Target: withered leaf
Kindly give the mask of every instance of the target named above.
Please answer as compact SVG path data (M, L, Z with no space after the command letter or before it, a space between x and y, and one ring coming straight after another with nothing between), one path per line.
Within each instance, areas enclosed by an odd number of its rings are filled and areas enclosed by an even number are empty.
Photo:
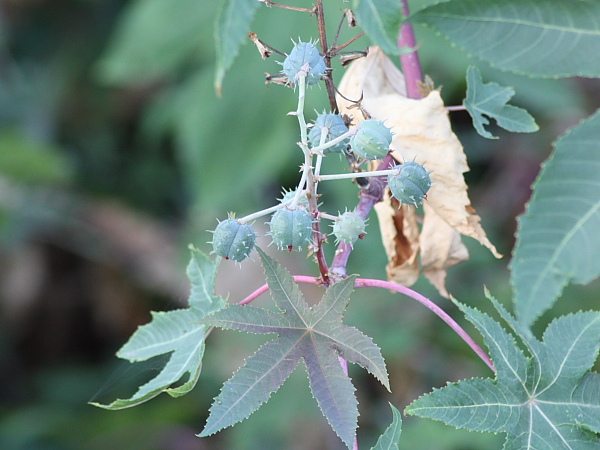
M447 110L438 91L434 90L422 99L411 99L406 97L405 81L402 74L380 49L372 46L367 57L352 63L340 83L339 90L345 97L353 99L362 98L361 107L372 117L385 123L394 133L392 145L394 157L400 161L416 161L429 169L433 185L427 195L423 224L420 236L412 235L411 249L414 245L421 253L422 270L443 295L448 295L445 288L446 269L468 258L468 252L460 240L458 233L474 238L489 249L496 257L501 257L487 237L469 200L463 174L469 170L461 143L452 131ZM415 278L412 274L414 269L395 253L388 250L396 246L398 236L407 236L404 227L399 228L397 220L382 205L377 210L385 246L389 256L388 275L391 280L402 283ZM351 103L339 97L340 111L351 116L354 124L360 123L364 118ZM400 261L400 267L395 267L394 260ZM393 226L397 233L391 232Z

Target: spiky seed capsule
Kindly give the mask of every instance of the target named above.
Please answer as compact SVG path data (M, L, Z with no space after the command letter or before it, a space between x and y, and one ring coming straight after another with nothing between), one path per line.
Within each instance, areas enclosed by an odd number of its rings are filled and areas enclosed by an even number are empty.
M394 167L400 171L397 175L388 175L388 184L393 196L403 203L417 205L421 202L430 188L432 183L430 176L424 166L412 161Z
M349 131L349 130L341 116L331 113L322 113L324 114L319 114L315 122L315 126L311 128L308 137L313 147L317 147L320 143L322 134L327 132L325 142L326 143L340 136ZM347 148L347 142L343 141L333 146L325 149L323 153L345 153Z
M284 195L282 199L280 199L281 203L286 203L291 202L294 198L296 194L296 190L294 190L290 191L284 192ZM306 209L308 209L308 199L306 195L302 194L298 202L298 205L305 208Z
M359 124L359 128L365 129L369 128L374 130L381 134L385 139L385 140L391 144L393 138L393 134L391 133L391 129L386 126L383 122L373 119L365 120Z
M290 251L295 250L301 250L302 246L306 246L311 242L312 234L312 220L310 215L305 208L299 207L293 210L284 207L276 211L269 223L270 227L270 234L274 242L278 248Z
M335 235L337 242L344 242L350 244L351 246L360 238L364 237L366 224L364 220L355 212L346 212L337 219L333 225L333 234Z
M231 218L220 222L214 232L212 244L214 253L224 258L233 260L237 262L243 261L250 253L254 247L256 239L256 234L250 225L246 224L240 224L237 219Z
M359 156L365 159L372 160L384 158L389 151L392 140L392 134L389 128L381 122L374 119L368 119L359 124L357 133L351 139L350 143L352 150Z
M286 58L283 63L283 72L291 83L297 82L297 76L302 67L308 63L309 67L306 79L306 85L312 85L318 83L326 73L327 67L323 58L320 54L316 46L310 42L298 42L292 51Z

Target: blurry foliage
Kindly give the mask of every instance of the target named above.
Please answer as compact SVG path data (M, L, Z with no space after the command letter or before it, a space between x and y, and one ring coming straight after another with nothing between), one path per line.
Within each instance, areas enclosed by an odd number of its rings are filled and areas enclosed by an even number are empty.
M279 85L264 86L264 72L278 73L277 55L264 63L249 41L224 80L222 99L217 98L213 89L214 61L213 23L218 0L8 0L0 4L0 382L0 448L13 450L233 448L237 449L332 448L340 444L328 430L307 391L304 372L299 368L267 405L237 427L205 440L196 439L218 387L256 346L255 337L217 332L211 339L199 385L190 395L176 400L163 396L132 410L108 412L89 407L85 402L107 393L97 388L115 371L113 354L137 326L148 321L150 309L174 309L187 296L183 265L188 241L206 249L206 231L233 209L242 215L270 205L282 188L296 183L295 167L301 163L295 119L285 114L295 108L295 95ZM600 104L598 80L534 80L497 71L477 62L484 79L515 87L514 104L529 109L542 129L532 136L515 136L492 128L501 139L491 143L476 134L466 113L453 113L453 124L467 152L472 170L467 176L473 200L493 241L505 255L513 246L514 216L521 212L540 163L549 154L551 140ZM346 320L375 338L388 362L395 403L400 408L432 386L487 370L437 319L400 296L363 290L354 295ZM467 241L472 260L449 271L448 288L463 302L484 308L482 287L485 283L501 300L509 298L505 261L497 262L477 244ZM446 104L460 104L464 96L466 67L474 62L431 31L416 28L424 70L441 86ZM483 449L498 445L496 436L463 433L431 421L406 419L400 448L426 448L430 450ZM304 14L260 7L252 27L259 37L284 52L292 48L291 40L316 38L315 22ZM388 399L370 376L354 371L360 402L360 439L373 446L383 423L389 423ZM385 256L378 248L379 234L374 215L367 229L370 244L358 243L347 270L368 277L384 277ZM555 314L590 307L597 284L569 287ZM357 191L353 185L339 181L322 186L332 213L352 203ZM327 109L325 91L314 87L309 93L306 111ZM342 1L328 0L328 26L333 31L341 17ZM439 300L429 285L421 280L414 289ZM126 370L107 389L129 385ZM334 157L325 161L326 166L343 167L345 163ZM364 37L352 46L362 51L369 43ZM434 0L410 2L414 11ZM249 263L234 273L257 270ZM333 77L338 81L343 70L336 65ZM340 42L354 34L345 29ZM301 273L315 270L305 263ZM441 305L456 314L447 301Z

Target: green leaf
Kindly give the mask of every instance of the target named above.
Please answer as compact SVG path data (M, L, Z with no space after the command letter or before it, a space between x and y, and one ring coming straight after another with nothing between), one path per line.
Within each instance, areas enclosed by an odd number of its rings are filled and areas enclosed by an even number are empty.
M377 45L387 54L399 55L400 51L397 44L397 40L403 16L400 2L395 0L355 0L354 5L354 10L358 23Z
M494 82L484 84L479 71L476 67L470 66L467 71L467 96L463 103L473 120L474 127L481 136L492 139L497 138L484 128L484 125L488 125L489 121L485 116L495 119L499 126L511 132L534 132L539 129L533 117L524 109L506 104L514 95L514 89L510 87L503 87Z
M524 214L518 220L519 226L514 254L511 264L511 281L513 285L516 316L523 325L529 326L554 303L565 285L571 281L583 284L588 283L600 274L600 205L600 110L555 141L553 154L544 164L541 172L533 187L533 194Z
M390 403L393 415L393 421L379 438L376 444L371 450L399 450L398 444L400 439L402 423L401 415L399 411Z
M414 14L409 20L424 24L435 29L472 55L489 62L492 67L537 77L600 76L600 59L593 56L593 49L600 48L600 1L533 0L452 0L430 6Z
M225 306L223 299L213 295L217 264L197 249L191 248L192 258L188 266L187 272L192 284L192 290L189 299L190 308L164 312L152 312L152 321L148 324L141 326L116 355L131 362L144 361L156 356L172 352L167 364L156 377L140 387L134 395L128 399L118 399L108 405L93 403L93 405L113 410L134 406L165 392L174 397L186 394L195 386L200 374L205 343L206 326L198 323L204 316ZM171 386L176 383L189 373L187 381L176 387Z
M178 68L199 49L202 43L202 17L206 14L212 14L212 6L208 12L206 3L195 0L140 0L129 3L119 22L106 51L99 62L96 71L102 82L118 84L134 82L150 82L169 75L174 69Z
M239 51L240 46L248 39L247 33L254 16L256 10L261 3L256 0L224 0L220 11L216 21L215 38L217 53L217 62L214 85L217 93L221 92L223 79L226 71L230 68Z
M529 349L533 349L532 356L526 357L517 346L514 338L489 316L465 305L458 304L468 318L482 333L497 371L495 379L473 379L450 384L420 398L407 407L406 413L443 421L449 424L474 431L507 432L504 450L590 450L599 448L600 438L596 435L600 430L600 377L595 372L587 373L596 360L600 346L600 312L582 312L558 318L549 325L541 342L531 335L522 338ZM511 317L509 324L519 325Z
M349 277L329 287L321 302L310 308L292 277L281 265L257 248L262 260L271 294L278 308L278 312L250 306L232 305L203 319L202 324L257 333L278 333L278 337L262 346L224 385L211 408L206 425L200 436L207 436L243 420L260 407L283 384L302 358L307 369L311 390L323 413L334 430L348 447L352 448L356 433L358 413L354 387L339 362L340 356L365 368L376 377L389 389L388 376L380 350L371 339L355 328L342 324L342 317L353 289L355 277Z

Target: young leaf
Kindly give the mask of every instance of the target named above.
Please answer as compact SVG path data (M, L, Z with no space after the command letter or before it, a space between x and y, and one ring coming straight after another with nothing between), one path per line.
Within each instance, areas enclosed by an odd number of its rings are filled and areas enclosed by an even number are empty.
M371 38L375 44L379 46L385 53L392 55L399 55L400 51L396 42L403 17L400 2L395 0L355 0L354 5L354 12L359 24Z
M399 450L398 444L400 439L402 423L401 415L399 411L390 403L393 415L393 420L392 422L380 437L377 442L377 444L370 450Z
M558 318L549 325L541 342L531 335L522 338L528 348L533 349L531 357L526 357L518 347L513 337L487 315L464 305L459 305L466 316L482 333L497 371L495 380L477 378L450 384L420 398L407 407L406 413L443 421L451 425L475 431L507 432L504 450L590 450L600 448L600 439L596 433L600 432L600 376L593 372L585 373L594 365L600 346L600 312L583 312ZM509 323L516 324L512 318Z
M165 392L174 397L186 394L193 388L199 378L204 350L204 338L206 326L198 323L204 316L225 306L224 300L213 294L217 264L199 250L191 248L192 257L187 269L187 273L192 285L188 308L166 312L152 312L152 322L140 327L116 355L132 362L143 361L156 356L172 352L167 364L156 377L140 387L136 393L128 399L118 399L108 405L93 404L102 408L114 410L134 406ZM189 379L179 387L169 387L181 379L187 372Z
M329 287L321 302L310 308L292 277L281 265L257 248L262 260L270 290L279 312L248 306L232 305L203 319L202 324L257 333L277 333L279 337L263 345L224 385L212 406L206 425L200 436L208 436L245 419L262 405L285 381L302 358L307 368L311 390L327 420L346 445L351 448L356 434L358 411L353 385L339 363L338 356L362 366L375 376L389 389L388 375L379 349L371 339L355 328L342 324L342 317L353 289L355 277L349 277Z
M240 46L247 38L248 31L256 10L261 3L256 0L223 0L222 7L216 21L215 37L217 57L217 62L214 85L216 91L220 94L225 73L231 66L239 51Z
M539 129L533 117L524 109L506 104L514 94L513 87L502 87L494 82L484 84L479 71L476 67L470 66L467 71L467 96L463 103L473 120L474 127L481 136L492 139L497 137L484 129L484 125L488 125L489 121L485 116L495 119L499 126L511 132L534 132Z
M432 5L414 14L410 20L434 28L471 54L490 63L493 67L538 77L565 77L578 75L592 77L600 77L600 59L590 56L590 49L600 48L600 23L597 19L600 15L600 1L530 0L452 0L447 2Z
M569 281L584 284L589 282L600 275L600 232L600 144L600 110L594 115L573 128L556 141L554 152L546 162L533 187L533 194L525 213L519 219L519 227L511 270L516 316L523 325L529 326L545 311L551 306Z

